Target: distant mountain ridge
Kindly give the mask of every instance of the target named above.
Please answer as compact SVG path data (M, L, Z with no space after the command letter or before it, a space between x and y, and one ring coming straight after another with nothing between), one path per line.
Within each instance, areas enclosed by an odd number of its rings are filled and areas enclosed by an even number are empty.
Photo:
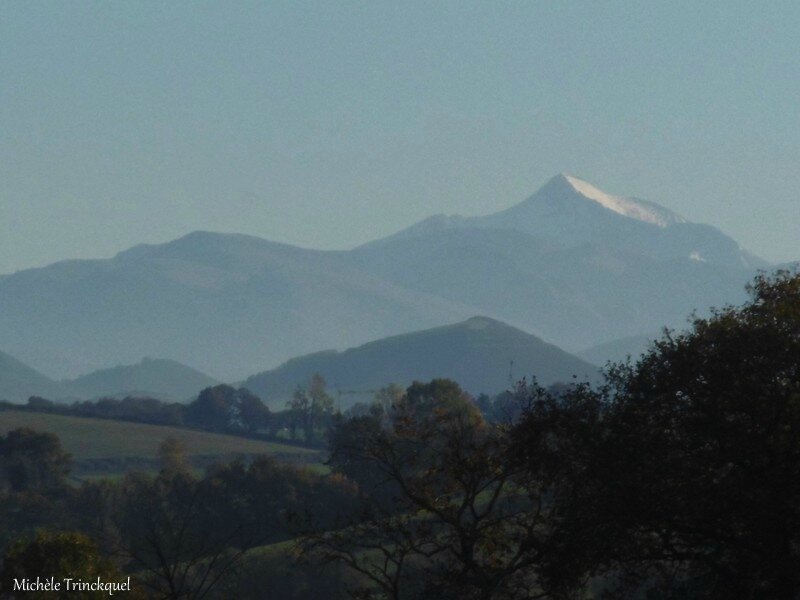
M482 217L434 216L393 235L357 248L350 253L358 266L380 277L420 291L468 303L484 313L541 336L572 352L611 340L660 330L664 326L681 326L692 311L745 299L744 286L765 263L742 248L734 240L711 226L695 224L655 203L608 194L581 179L565 174L554 177L528 199L505 210Z
M203 389L221 382L174 360L145 358L135 365L124 365L98 370L63 383L64 390L71 395L83 398L138 396L151 396L168 401L190 401Z
M0 340L4 349L36 369L67 378L113 364L132 364L142 356L169 356L223 381L234 381L320 348L347 348L390 336L458 322L479 313L533 333L569 351L683 324L691 310L744 300L744 286L764 263L714 227L695 224L655 203L609 194L577 177L559 174L529 198L505 210L482 217L433 217L391 236L348 251L308 250L244 235L195 232L165 244L135 246L108 260L67 261L0 277Z
M495 394L512 387L519 378L535 376L540 384L547 385L557 382L571 382L575 376L581 380L597 380L598 368L534 336L499 321L485 317L474 317L460 323L381 339L340 352L326 351L295 358L274 369L251 376L241 384L257 394L274 408L282 409L298 385L306 385L313 374L319 373L326 379L330 392L341 399L343 408L357 400L369 400L375 390L392 383L405 387L415 380L426 380L442 377L457 380L468 392Z
M232 380L320 347L356 344L387 335L456 321L476 312L462 304L397 286L354 267L341 253L307 250L243 235L196 232L169 243L135 247L107 260L69 261L0 277L0 337L7 348L27 364L42 365L59 376L72 376L112 364L130 364L143 356L171 356L221 380Z
M187 401L192 399L204 388L218 384L218 381L192 368L173 360L145 358L135 365L121 365L92 372L73 379L57 381L35 370L6 353L0 352L0 400L22 403L32 396L38 396L55 401L68 401L92 399L103 397L148 396L167 401Z
M387 240L420 236L455 229L494 229L519 231L554 242L563 247L572 247L587 244L598 244L659 259L686 258L740 268L757 268L767 266L766 262L741 248L735 241L712 226L692 223L685 218L656 203L634 198L612 195L577 177L562 173L552 178L534 194L522 202L502 211L481 217L468 217L435 215L392 236L364 245L379 244Z
M25 400L30 396L36 395L49 398L61 393L61 388L58 383L8 354L0 351L0 400L13 401L20 401Z

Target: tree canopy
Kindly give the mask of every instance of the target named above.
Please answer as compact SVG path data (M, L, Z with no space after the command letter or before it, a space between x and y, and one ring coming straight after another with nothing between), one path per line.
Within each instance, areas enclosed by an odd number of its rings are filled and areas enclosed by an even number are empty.
M5 490L13 492L45 492L52 491L64 487L71 465L71 459L69 454L63 450L59 438L52 433L38 432L25 428L21 428L9 432L5 437L0 437L0 491Z
M720 599L800 599L800 277L787 272L755 278L746 304L713 310L708 318L695 318L685 332L666 331L638 361L609 366L604 386L577 384L550 391L525 383L507 397L521 406L511 424L487 422L454 382L414 383L386 412L379 404L337 422L331 435L331 467L358 482L364 506L356 521L337 531L309 535L307 548L323 558L345 564L368 581L353 597L398 598L416 594L466 598L570 598L592 593L597 598Z
M513 456L531 469L538 469L547 454L571 475L572 495L562 504L566 526L561 556L552 556L558 562L601 571L628 595L638 588L668 598L797 598L800 594L800 277L782 271L774 276L760 275L749 288L750 300L746 305L715 310L709 318L697 318L686 333L666 332L637 363L616 365L609 370L607 387L600 391L577 387L546 407L540 402L516 428Z
M52 532L41 530L31 539L19 539L9 546L3 556L0 574L0 591L4 597L23 597L36 599L61 598L94 599L108 597L108 591L74 591L67 589L64 583L65 578L87 581L91 581L99 577L104 584L119 583L125 580L120 574L111 561L101 556L95 543L83 534L75 532ZM13 581L25 579L34 580L39 577L44 581L52 578L61 584L61 591L31 591L18 596L13 593ZM134 592L133 597L138 598L142 596Z

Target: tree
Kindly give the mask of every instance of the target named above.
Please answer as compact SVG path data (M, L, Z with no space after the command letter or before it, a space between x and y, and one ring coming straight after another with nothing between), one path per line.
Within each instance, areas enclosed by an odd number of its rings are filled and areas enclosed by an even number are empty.
M298 427L303 429L306 440L308 440L310 427L309 423L310 417L310 400L305 389L298 385L293 394L291 401L287 402L287 407L289 411L289 422L290 436L292 440L296 440L297 431Z
M297 427L302 427L306 443L312 444L316 442L318 428L328 430L334 411L334 399L327 392L325 379L319 374L315 373L310 380L308 389L298 385L291 401L287 403L290 413L290 436L295 439Z
M64 488L71 465L71 456L63 450L59 438L51 433L37 432L27 428L20 428L9 432L5 437L0 437L0 491L21 492L49 492Z
M224 384L203 389L195 400L186 407L185 418L188 424L209 429L227 429L235 425L238 417L235 399L236 392L234 388Z
M581 562L585 568L604 572L609 589L630 598L638 590L655 598L690 598L795 599L800 597L800 367L800 278L785 271L772 276L760 275L749 288L751 298L746 305L715 310L709 318L696 318L689 332L677 334L667 331L636 364L615 365L608 374L609 387L600 391L565 392L560 400L562 407L605 406L589 417L565 422L560 435L546 439L557 447L554 456L573 482L573 496L561 503L565 526L557 554L566 561ZM515 431L516 453L531 471L540 467L542 414L530 413ZM547 418L552 421L569 414L556 403Z
M269 417L269 412L260 399L245 388L237 389L224 384L203 389L195 401L186 407L185 417L188 424L209 429L228 431L256 431L267 424Z
M240 388L238 397L240 421L243 428L250 433L255 433L262 429L269 428L271 425L272 416L268 407L264 405L260 398L244 388Z
M553 517L543 496L525 495L516 480L518 473L506 457L504 430L486 423L470 398L451 380L434 380L428 383L414 383L391 408L390 423L385 427L377 414L337 422L331 437L331 467L355 479L361 487L360 508L356 516L334 531L309 531L302 547L306 559L344 564L360 576L360 584L349 591L354 598L400 598L411 597L464 598L538 598L547 595L537 581L537 568L552 532Z
M380 407L385 415L389 414L391 410L391 407L400 402L405 394L405 390L396 384L391 384L376 391L374 395L374 404Z
M187 473L191 469L188 460L186 443L183 439L173 436L167 436L160 444L158 452L163 472L170 474Z
M203 599L237 568L244 550L235 544L237 537L247 534L240 523L223 514L209 514L205 492L194 477L186 472L162 471L155 479L139 473L129 474L113 492L111 500L114 504L109 511L111 526L107 532L106 543L113 548L114 553L129 560L129 570L140 573L141 582L159 597L173 599Z
M319 373L315 373L312 377L309 386L308 395L310 399L310 406L311 416L310 429L312 433L312 438L316 438L316 430L320 428L327 430L330 424L330 419L334 412L334 401L332 396L327 393L326 385L326 381Z
M37 396L29 396L27 403L27 407L31 410L38 412L45 412L51 410L55 407L55 403L53 401Z
M64 582L65 577L91 582L99 577L102 583L127 585L127 578L121 576L113 564L99 555L97 547L93 541L81 533L73 532L56 532L40 531L31 539L18 539L8 547L3 557L0 579L0 594L4 597L21 597L37 599L58 598L107 598L109 591L71 591L66 589ZM45 581L51 578L62 584L59 592L48 591L35 591L17 595L13 593L13 581L24 579L34 580L38 577Z
M355 485L339 476L322 477L305 469L279 463L270 457L255 457L248 465L242 460L211 466L204 478L196 478L191 472L165 468L155 477L140 473L131 473L118 482L103 481L87 483L79 491L77 500L83 510L81 526L95 532L109 553L126 559L126 569L134 573L155 597L178 599L197 599L209 597L238 597L230 588L234 587L241 571L245 552L252 547L285 540L294 536L290 517L299 505L308 507L326 527L332 527L335 513L347 511L353 504Z
M53 434L38 432L24 428L11 431L5 436L0 436L0 548L18 536L31 533L41 526L63 525L63 501L68 498L71 490L67 480L71 465L71 456L63 450L59 438Z

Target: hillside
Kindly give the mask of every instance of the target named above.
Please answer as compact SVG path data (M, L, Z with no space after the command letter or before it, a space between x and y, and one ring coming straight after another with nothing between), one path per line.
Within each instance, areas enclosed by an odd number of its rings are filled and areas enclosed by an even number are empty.
M54 377L67 378L117 364L132 364L144 356L164 356L189 365L217 380L232 381L320 348L344 349L382 338L461 321L481 313L542 337L571 352L605 342L683 325L689 313L744 300L744 286L765 263L739 246L738 242L711 226L693 223L658 204L608 193L572 175L558 175L524 201L496 213L478 217L434 216L391 236L346 252L309 250L243 235L195 232L165 244L136 246L110 259L69 261L0 277L0 334L5 350L27 364Z
M342 409L357 399L369 398L372 391L392 383L406 386L414 380L427 380L438 377L453 378L471 393L497 393L509 388L518 379L535 375L540 383L547 385L559 381L571 381L573 374L582 379L593 378L597 368L534 336L492 319L484 317L475 317L460 323L382 339L343 352L327 351L296 358L273 370L254 375L241 383L275 407L282 407L297 386L306 383L314 373L320 373L326 380L330 391L340 399Z
M744 286L764 263L740 248L737 242L710 226L694 224L660 206L640 200L612 196L576 178L561 175L553 179L527 200L502 212L482 217L438 217L429 219L397 234L351 251L350 258L360 268L405 287L469 304L486 314L540 335L564 348L573 351L619 338L645 334L665 326L680 327L693 310L705 311L709 306L741 302L745 297Z
M57 434L65 448L77 460L126 457L157 458L160 442L167 436L178 437L184 441L189 455L201 455L239 453L255 453L289 455L316 455L315 451L296 446L250 439L229 435L165 426L110 420L21 411L0 411L0 435L4 435L14 428L27 427L39 431L47 431Z
M359 266L382 277L427 293L471 304L483 313L539 335L571 351L611 340L659 330L663 326L680 327L692 311L730 302L737 303L745 299L744 286L756 272L684 258L660 259L635 254L608 246L588 244L572 248L556 246L524 232L469 228L444 231L407 240L399 239L354 251L352 256Z
M381 337L463 319L475 312L463 305L388 283L349 264L339 253L307 250L243 235L197 232L166 244L136 247L107 260L69 261L0 277L0 338L17 357L58 377L71 377L113 364L131 364L146 356L168 356L221 380L232 380L320 347L345 347Z
M27 400L30 396L35 395L51 398L61 393L60 385L46 376L4 352L0 352L0 400L5 400L13 402L22 402Z
M64 386L70 395L85 398L94 398L104 396L113 396L120 397L129 395L150 396L163 400L182 401L191 399L204 388L218 384L218 381L192 368L173 360L145 358L135 365L125 365L99 370L65 382Z

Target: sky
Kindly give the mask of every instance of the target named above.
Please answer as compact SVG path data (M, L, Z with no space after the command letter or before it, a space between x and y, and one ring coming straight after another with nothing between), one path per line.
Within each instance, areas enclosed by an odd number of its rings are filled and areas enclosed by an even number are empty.
M4 2L0 22L0 274L66 259L107 257L136 244L168 241L195 230L240 232L312 248L348 248L389 234L435 213L485 215L520 202L560 171L575 174L609 192L656 201L696 222L711 223L770 261L800 260L800 34L800 3L794 2L369 2L58 2Z

